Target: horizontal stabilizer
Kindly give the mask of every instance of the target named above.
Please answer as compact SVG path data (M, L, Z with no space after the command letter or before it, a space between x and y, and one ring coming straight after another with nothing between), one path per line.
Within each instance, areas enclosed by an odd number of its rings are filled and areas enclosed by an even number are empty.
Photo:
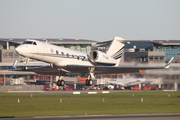
M172 63L172 62L174 58L173 56L164 67L165 68L169 68L171 63Z
M16 59L13 64L12 68L10 69L16 69L17 63L17 59Z

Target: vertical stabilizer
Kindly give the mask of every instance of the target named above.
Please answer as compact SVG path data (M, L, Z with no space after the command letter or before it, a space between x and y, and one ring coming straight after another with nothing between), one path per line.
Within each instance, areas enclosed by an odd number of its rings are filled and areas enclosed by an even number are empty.
M120 37L115 37L113 41L111 43L108 50L107 50L106 54L110 56L116 60L117 61L115 66L119 66L120 62L120 60L124 51L124 49L125 43L123 41L124 39Z

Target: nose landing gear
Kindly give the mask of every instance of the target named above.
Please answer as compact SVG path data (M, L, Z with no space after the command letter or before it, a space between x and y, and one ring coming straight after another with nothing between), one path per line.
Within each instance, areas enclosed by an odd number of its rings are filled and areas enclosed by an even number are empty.
M58 86L64 86L64 82L65 84L64 80L58 80L57 83Z

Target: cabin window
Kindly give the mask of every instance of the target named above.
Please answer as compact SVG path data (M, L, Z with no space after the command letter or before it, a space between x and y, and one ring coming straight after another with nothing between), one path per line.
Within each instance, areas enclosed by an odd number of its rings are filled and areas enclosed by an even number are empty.
M59 54L58 50L57 52L56 50L56 54Z
M33 42L33 45L37 45L36 42Z
M62 57L64 54L62 51L61 53Z
M67 57L69 57L69 54L67 52Z
M78 61L80 59L78 55L77 57Z

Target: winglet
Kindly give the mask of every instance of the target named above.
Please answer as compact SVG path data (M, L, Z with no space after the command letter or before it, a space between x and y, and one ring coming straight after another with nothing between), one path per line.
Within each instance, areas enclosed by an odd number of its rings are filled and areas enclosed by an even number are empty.
M13 64L13 65L11 69L16 69L17 61L17 59L16 59Z
M172 62L174 58L173 56L164 67L165 68L169 68L171 63L172 63Z

